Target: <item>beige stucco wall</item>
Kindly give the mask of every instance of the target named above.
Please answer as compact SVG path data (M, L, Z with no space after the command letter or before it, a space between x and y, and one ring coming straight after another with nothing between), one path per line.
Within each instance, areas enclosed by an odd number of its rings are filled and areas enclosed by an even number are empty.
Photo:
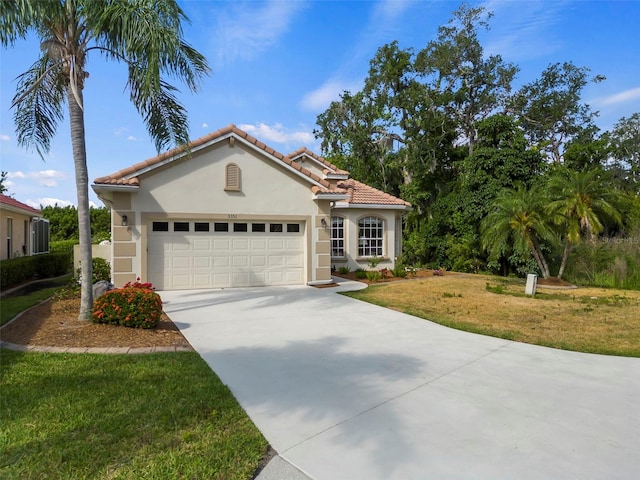
M104 259L112 265L111 245L92 245L92 258L100 257ZM74 276L80 267L80 245L74 245L73 250L73 268Z
M222 219L229 220L278 219L304 222L307 239L305 276L309 283L330 280L330 262L323 245L317 253L318 239L326 232L319 219L324 218L329 219L329 201L314 201L309 182L286 169L280 162L271 160L263 152L254 150L238 141L232 147L225 140L205 150L193 153L191 158L178 161L139 176L141 186L136 193L115 193L112 210L112 250L114 262L118 267L113 274L114 283L119 286L139 276L144 282L147 278L146 226L156 219ZM241 169L241 188L239 192L224 191L225 167L229 163L236 163ZM127 215L128 227L122 227L122 215Z
M344 266L348 266L351 270L362 269L370 270L369 263L369 259L358 257L358 238L359 230L358 223L361 218L371 216L382 218L385 223L385 234L383 250L384 253L382 261L377 265L376 269L387 268L393 268L395 265L395 260L402 252L395 252L396 242L396 219L402 214L396 210L385 210L346 208L335 208L330 215L343 217L345 220L344 224L345 232L345 246L346 256L343 258L332 257L332 267L337 268Z
M0 210L0 259L12 258L25 255L30 255L31 251L31 225L30 225L32 214L24 214L6 209L3 206ZM8 251L7 231L8 223L8 219L12 220L11 251ZM25 234L25 221L26 223L26 237Z

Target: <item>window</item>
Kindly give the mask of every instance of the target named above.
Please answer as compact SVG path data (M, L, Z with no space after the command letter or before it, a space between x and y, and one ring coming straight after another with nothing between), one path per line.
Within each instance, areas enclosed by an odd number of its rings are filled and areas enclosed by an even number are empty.
M228 232L229 230L229 224L225 222L226 223L219 222L215 222L214 225L214 232Z
M49 253L49 241L50 229L49 220L40 218L32 223L32 231L33 235L32 252L34 254L45 253Z
M225 185L224 189L227 191L240 191L240 169L238 165L234 163L228 163L225 168Z
M270 232L273 233L282 233L283 231L283 225L281 224L270 224Z
M153 222L152 225L152 231L157 232L168 232L169 230L169 223L167 222Z
M253 223L252 226L252 232L265 232L266 230L266 225L263 223Z
M365 217L359 220L359 242L358 255L361 257L383 256L384 224L384 220L376 217Z
M174 222L174 229L173 227L174 232L189 232L189 222Z
M210 224L207 222L195 222L194 225L194 231L197 232L209 232L210 230Z
M290 233L296 233L300 232L300 225L298 224L287 224L287 232Z
M334 257L345 257L344 244L344 219L341 217L331 217L331 255Z
M246 223L234 223L233 226L233 231L236 232L247 232L248 230L248 224Z

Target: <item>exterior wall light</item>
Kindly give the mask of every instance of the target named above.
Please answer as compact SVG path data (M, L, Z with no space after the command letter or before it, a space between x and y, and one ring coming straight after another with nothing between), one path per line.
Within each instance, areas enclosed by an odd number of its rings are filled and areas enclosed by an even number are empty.
M127 225L128 227L128 219L127 215L122 215L121 220L121 225L126 227Z

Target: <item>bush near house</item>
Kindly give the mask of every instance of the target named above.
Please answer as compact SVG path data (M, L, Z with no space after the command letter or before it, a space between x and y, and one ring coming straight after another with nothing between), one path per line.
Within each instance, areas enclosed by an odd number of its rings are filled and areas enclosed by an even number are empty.
M92 317L94 322L137 328L155 328L161 319L162 311L162 302L160 296L154 291L151 284L135 282L134 284L129 283L122 288L109 291L94 301Z
M63 252L21 257L4 260L0 262L0 288L4 289L35 278L50 278L60 276L70 271L70 255Z

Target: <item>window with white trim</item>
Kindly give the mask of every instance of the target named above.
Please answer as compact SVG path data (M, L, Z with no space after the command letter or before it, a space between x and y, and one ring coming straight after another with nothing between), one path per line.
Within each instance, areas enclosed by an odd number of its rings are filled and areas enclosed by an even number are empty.
M345 257L344 224L344 218L335 216L331 218L331 257Z
M359 227L359 236L358 257L366 257L383 256L384 234L384 220L377 217L370 216L360 219L358 223Z

